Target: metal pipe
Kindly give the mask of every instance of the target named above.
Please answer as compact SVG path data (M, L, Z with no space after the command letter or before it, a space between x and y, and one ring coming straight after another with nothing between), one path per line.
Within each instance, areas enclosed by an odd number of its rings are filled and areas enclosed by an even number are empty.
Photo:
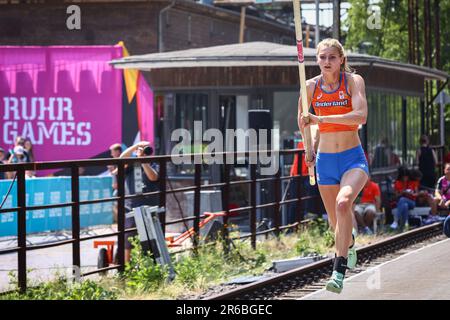
M125 170L124 165L121 161L118 165L117 184L118 195L119 199L117 203L117 210L118 214L117 221L117 228L119 233L118 238L118 245L117 258L119 266L119 271L122 272L125 270L125 209L125 180L124 175L125 177Z
M72 201L74 204L72 207L72 238L74 242L72 244L72 265L80 268L81 264L80 249L80 208L79 199L80 201L79 194L79 171L77 166L73 166L71 169L71 193Z
M256 198L257 187L256 180L256 169L257 169L255 164L251 164L250 167L251 184L250 191L250 203L251 207L250 216L250 223L251 241L251 245L253 249L256 249L256 207L257 203Z
M315 46L317 49L317 46L320 41L320 37L319 20L320 20L319 11L320 2L319 0L315 0L316 10L316 22L315 39Z
M195 215L194 224L194 237L193 242L194 248L197 248L199 244L200 226L199 227L200 221L201 198L201 187L200 189L201 181L201 173L202 165L200 164L195 164L195 174L194 181L196 189L195 188L194 195L194 217Z
M18 254L18 281L20 292L25 292L27 288L27 279L26 244L26 194L25 173L25 169L21 168L23 169L17 171L17 196L18 194L17 202L19 209L17 213L18 241L18 245L19 249Z
M161 10L159 14L158 21L158 50L159 52L163 52L164 50L163 33L162 28L163 30L163 24L162 22L163 14L173 7L176 3L176 0L173 0L171 4Z

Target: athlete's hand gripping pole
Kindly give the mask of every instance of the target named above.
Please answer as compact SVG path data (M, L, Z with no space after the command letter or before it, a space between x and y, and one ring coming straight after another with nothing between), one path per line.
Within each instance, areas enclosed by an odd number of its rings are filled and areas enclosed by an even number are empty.
M301 20L300 4L300 0L293 0L294 21L295 23L296 39L298 55L298 62L300 82L300 92L301 100L302 114L306 123L310 122L309 121L309 106L307 101L306 78L304 61L303 48L303 40ZM304 127L304 136L303 138L304 142L305 154L307 160L312 161L314 156L313 155L313 151L311 143L311 131L310 126ZM310 185L315 185L314 168L313 166L308 167L310 181Z

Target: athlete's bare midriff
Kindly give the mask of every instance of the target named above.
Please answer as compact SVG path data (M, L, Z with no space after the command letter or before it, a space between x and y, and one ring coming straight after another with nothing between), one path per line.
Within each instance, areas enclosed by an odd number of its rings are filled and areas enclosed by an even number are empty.
M320 152L329 153L333 153L342 152L349 149L353 148L361 144L358 134L358 131L340 131L336 132L330 132L320 133L320 137L318 149Z

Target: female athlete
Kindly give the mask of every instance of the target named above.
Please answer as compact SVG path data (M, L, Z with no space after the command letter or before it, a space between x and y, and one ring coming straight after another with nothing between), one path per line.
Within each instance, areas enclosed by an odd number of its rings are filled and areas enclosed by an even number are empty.
M368 179L368 164L358 134L358 126L366 123L367 115L367 105L364 80L361 76L353 73L347 64L347 58L341 44L336 39L325 39L317 45L317 62L321 70L321 74L307 81L308 106L311 106L308 120L303 117L301 111L301 99L299 99L298 122L302 134L307 126L318 126L318 130L311 130L314 144L317 154L312 161L306 162L308 166L316 166L316 172L318 187L326 209L330 225L335 234L336 253L332 275L326 286L327 290L337 293L341 293L346 269L355 267L357 259L354 244L356 231L352 229L353 203Z

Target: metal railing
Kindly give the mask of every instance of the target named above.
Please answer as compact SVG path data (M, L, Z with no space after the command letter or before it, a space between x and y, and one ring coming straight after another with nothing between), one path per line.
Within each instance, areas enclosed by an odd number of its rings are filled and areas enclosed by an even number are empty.
M17 212L17 247L8 248L0 250L0 255L8 254L16 252L18 256L18 283L21 293L27 290L27 251L72 244L72 265L81 268L81 259L80 242L105 237L117 236L117 264L81 274L85 276L115 269L122 273L125 268L125 232L135 231L136 228L125 229L125 200L140 197L159 194L159 207L166 207L166 196L177 192L194 191L194 215L173 220L167 222L165 213L160 215L160 220L165 235L166 226L193 220L194 235L193 244L194 249L199 246L199 228L200 220L206 216L200 213L201 204L201 189L220 188L223 195L223 201L222 206L225 213L223 217L223 236L226 241L230 239L228 227L230 214L250 214L250 234L232 239L250 237L252 247L256 248L257 236L273 232L277 235L284 229L297 227L304 222L301 212L302 202L317 196L302 197L301 183L297 183L295 193L297 197L292 199L281 201L281 181L287 179L296 179L302 181L302 175L288 176L281 176L280 170L273 176L262 178L257 177L257 164L249 164L250 172L250 179L242 181L232 181L230 177L231 164L223 164L224 174L221 182L212 184L201 184L202 164L195 164L194 186L167 190L166 185L167 177L167 163L171 161L171 155L138 158L78 160L74 161L43 162L12 164L6 164L0 165L0 172L17 172L17 207L0 209L0 215L9 212ZM26 196L25 171L30 170L66 169L70 168L71 182L71 202L57 204L26 206ZM71 207L72 211L71 219L72 233L72 239L59 241L52 243L33 245L27 245L26 211L58 208ZM117 167L117 196L94 200L80 200L79 177L78 167L99 166L113 165ZM107 202L116 201L118 210L117 221L117 232L85 237L80 237L80 206L90 204ZM159 166L159 191L130 195L125 195L125 169L127 164L157 162ZM250 201L248 206L230 209L230 187L241 184L250 184ZM274 227L268 230L257 232L256 228L257 218L257 209L274 208ZM264 181L273 181L275 202L257 204L257 183ZM280 210L281 206L297 202L296 222L286 226L282 225ZM303 157L303 151L299 149L277 151L281 157L296 153L299 157L297 172L301 172ZM234 156L244 156L249 157L253 152L232 152ZM231 153L215 153L224 156ZM199 154L190 154L192 158Z

